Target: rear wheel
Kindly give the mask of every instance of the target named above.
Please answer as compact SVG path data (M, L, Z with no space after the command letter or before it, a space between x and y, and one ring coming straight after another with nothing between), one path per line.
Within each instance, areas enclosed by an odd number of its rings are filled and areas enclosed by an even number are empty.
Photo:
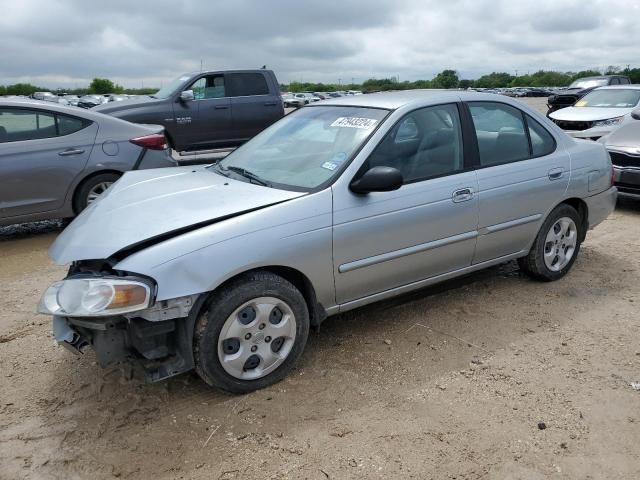
M563 204L554 209L543 224L528 255L518 260L521 269L536 279L544 281L553 281L562 277L570 270L578 255L583 237L582 226L578 212L571 206Z
M194 337L194 355L197 373L208 385L233 393L246 393L274 384L286 376L304 350L309 330L309 315L305 299L296 287L280 276L267 272L251 272L239 278L212 295L208 304L197 320Z
M74 211L78 214L93 202L113 184L119 179L121 175L116 173L102 173L85 180L77 190L74 201Z

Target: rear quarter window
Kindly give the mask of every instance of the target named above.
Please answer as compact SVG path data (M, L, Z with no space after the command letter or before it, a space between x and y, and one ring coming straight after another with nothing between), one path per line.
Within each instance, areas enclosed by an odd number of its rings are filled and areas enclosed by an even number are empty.
M88 120L69 116L65 115L57 115L58 129L58 135L61 136L69 135L77 132L89 126L92 122Z
M551 153L555 150L555 141L552 135L538 122L530 116L526 114L527 123L531 142L533 158L547 155Z
M269 95L269 88L264 75L260 73L233 73L226 76L228 84L229 96L235 97L240 96L244 96Z

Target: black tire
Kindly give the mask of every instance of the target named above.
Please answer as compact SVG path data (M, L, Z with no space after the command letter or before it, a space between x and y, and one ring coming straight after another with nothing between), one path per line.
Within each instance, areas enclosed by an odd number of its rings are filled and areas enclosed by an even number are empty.
M537 235L529 254L525 257L518 259L520 269L535 279L542 281L554 281L563 277L571 268L579 253L581 242L584 237L583 224L577 211L569 205L565 204L561 204L554 209L548 216L543 223ZM571 258L567 264L561 269L557 271L550 270L547 266L544 260L544 254L546 238L552 227L557 221L563 217L567 217L574 221L577 236L575 248Z
M89 200L89 195L95 187L103 183L114 183L120 178L121 174L114 173L108 172L110 173L102 173L91 177L83 181L77 189L74 198L74 210L77 215L88 206Z
M303 352L308 336L310 323L308 307L303 296L297 288L284 278L266 271L254 271L241 276L214 293L206 303L196 322L195 327L193 346L195 369L204 382L213 387L226 392L238 394L248 393L268 386L280 381L289 373ZM265 376L251 380L240 379L227 372L221 364L218 353L220 335L224 324L234 311L245 303L259 297L274 297L286 303L295 316L296 332L292 347L285 359L275 370Z

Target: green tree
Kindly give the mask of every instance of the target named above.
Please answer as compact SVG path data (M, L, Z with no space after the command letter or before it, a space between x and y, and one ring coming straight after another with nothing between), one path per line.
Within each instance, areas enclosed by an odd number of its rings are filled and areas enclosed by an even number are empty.
M572 72L568 72L571 77L571 82L579 78L594 76L598 76L602 75L602 72L598 70L590 69L591 70L586 70L574 73Z
M98 78L94 78L89 86L89 92L97 94L120 93L124 91L123 87L116 84L112 81L108 79Z
M8 85L6 88L6 95L23 95L27 96L32 94L37 91L42 91L47 90L37 86L25 83L19 83L12 85Z
M369 92L392 90L397 89L399 84L394 79L390 78L386 78L384 79L369 79L365 81L362 85L363 89Z
M635 84L640 83L640 68L632 68L634 69L629 69L624 72L630 78L631 82L631 83Z
M446 69L441 72L433 79L432 84L433 88L442 88L444 89L455 88L458 86L459 80L456 70Z
M474 82L474 86L482 88L501 88L508 87L511 83L513 81L514 77L508 73L504 72L491 72L493 73L484 75L479 78Z

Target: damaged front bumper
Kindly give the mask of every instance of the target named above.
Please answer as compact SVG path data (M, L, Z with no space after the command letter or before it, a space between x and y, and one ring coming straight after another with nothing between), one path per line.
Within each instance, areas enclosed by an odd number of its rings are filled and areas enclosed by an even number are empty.
M94 350L98 363L102 367L132 366L142 371L146 381L151 382L159 381L193 369L194 365L192 348L193 330L197 309L191 308L195 304L190 301L152 309L129 316L122 315L98 318L85 318L53 316L53 331L56 342L77 355L84 353L89 348Z

